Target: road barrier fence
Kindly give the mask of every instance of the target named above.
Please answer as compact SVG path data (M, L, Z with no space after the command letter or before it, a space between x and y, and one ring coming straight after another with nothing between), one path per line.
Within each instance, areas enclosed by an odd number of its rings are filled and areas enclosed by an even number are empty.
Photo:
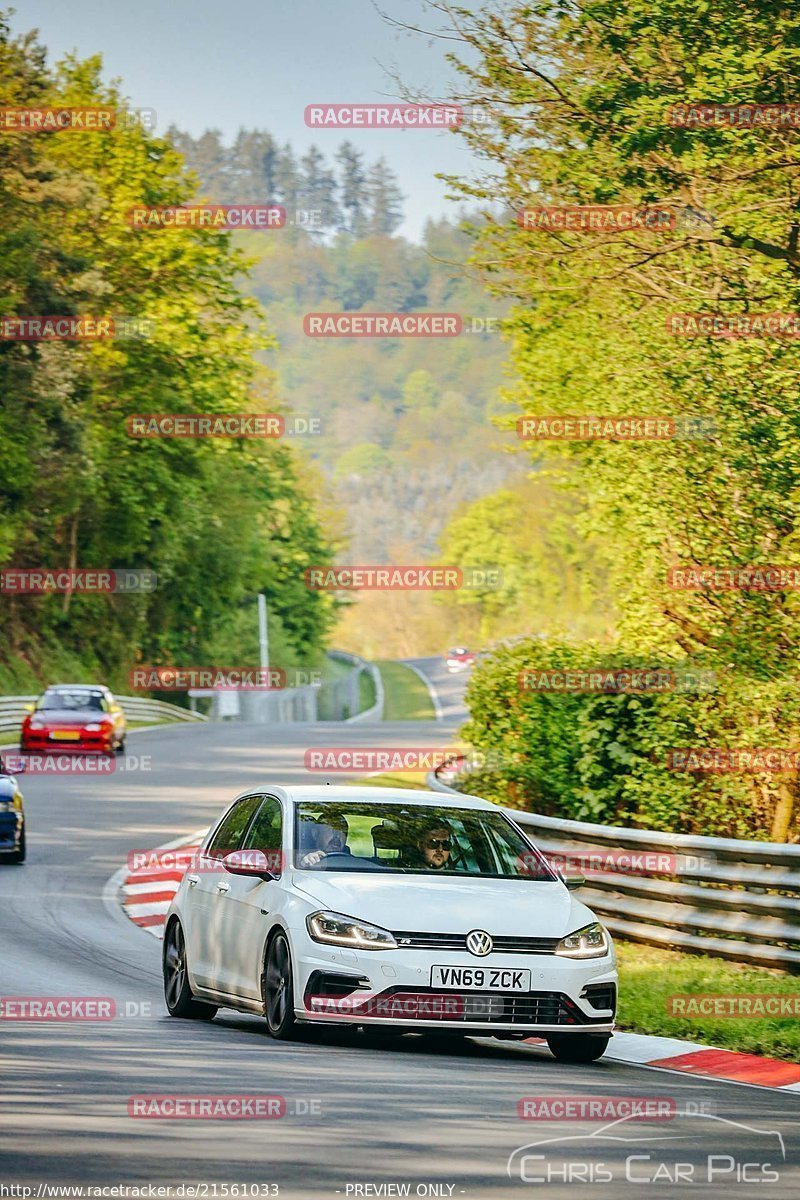
M587 883L578 889L578 896L601 917L613 935L650 945L703 953L737 962L800 972L800 846L605 826L506 808L506 813L528 833L536 846L555 864L573 864L575 874L586 874ZM429 773L428 784L432 789L458 795L459 763Z

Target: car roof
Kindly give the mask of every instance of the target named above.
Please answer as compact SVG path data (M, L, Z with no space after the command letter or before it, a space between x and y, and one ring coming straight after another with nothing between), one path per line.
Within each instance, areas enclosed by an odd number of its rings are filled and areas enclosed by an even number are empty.
M349 785L328 785L323 782L315 785L286 786L280 789L291 803L337 801L379 803L411 803L424 806L461 808L485 810L499 807L482 798L427 790ZM263 788L267 793L276 791L275 786Z

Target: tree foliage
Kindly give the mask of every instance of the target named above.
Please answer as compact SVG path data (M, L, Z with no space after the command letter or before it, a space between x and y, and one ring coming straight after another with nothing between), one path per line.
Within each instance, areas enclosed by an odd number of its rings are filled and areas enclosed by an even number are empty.
M178 205L191 201L194 187L175 147L132 122L105 132L4 133L0 147L0 274L4 316L63 314L130 317L141 323L135 336L98 341L0 341L0 493L0 561L11 567L139 567L157 572L159 588L148 595L3 597L0 618L3 658L47 670L45 647L55 644L121 683L125 666L136 659L202 663L228 629L230 652L257 662L256 620L249 631L237 615L263 590L283 632L279 652L297 662L319 653L331 620L328 598L311 594L301 585L304 565L327 560L330 554L309 487L299 480L295 459L284 445L252 441L131 439L125 418L136 413L241 413L273 410L276 390L270 373L256 367L256 352L272 345L257 305L238 288L247 263L227 234L198 229L132 230L125 217L133 204ZM99 59L70 60L51 68L33 37L14 39L4 22L0 27L0 105L98 105L124 109L123 97L102 79Z
M477 11L445 6L470 53L458 56L467 96L490 112L491 122L465 126L463 134L488 162L485 177L453 185L465 197L494 202L473 256L492 290L517 301L510 320L515 378L506 395L516 414L589 414L703 418L703 434L660 441L535 444L530 457L538 462L564 461L563 483L580 497L579 531L605 544L623 655L703 656L737 681L714 695L715 720L697 725L697 737L719 736L725 745L748 744L754 727L765 745L793 745L800 734L790 681L798 674L797 591L675 591L668 584L668 569L678 563L730 567L796 562L800 476L798 350L792 338L681 338L668 332L671 315L699 311L734 314L798 311L800 178L795 129L780 123L717 127L673 123L670 106L792 102L800 82L800 15L794 6L762 0L744 7L732 1L711 7L682 0L634 1L622 7L608 0L581 0L568 6L544 0ZM669 228L598 233L519 228L515 215L525 206L599 205L662 205L674 216ZM774 803L764 815L762 777L742 781L760 825L778 838L789 836L796 777L768 789ZM712 812L716 787L698 775L687 798L695 813ZM679 697L687 723L693 725L692 697Z

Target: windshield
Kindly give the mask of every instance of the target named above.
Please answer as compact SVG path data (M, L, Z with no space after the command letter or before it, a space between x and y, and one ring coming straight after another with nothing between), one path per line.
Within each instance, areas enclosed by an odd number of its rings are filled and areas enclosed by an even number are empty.
M83 690L75 690L60 689L47 691L40 699L37 705L37 710L69 710L80 711L84 710L103 711L104 707L102 693Z
M335 871L381 871L399 874L432 874L551 881L557 878L540 853L529 844L501 812L406 804L330 802L305 802L296 806L294 863L299 869Z

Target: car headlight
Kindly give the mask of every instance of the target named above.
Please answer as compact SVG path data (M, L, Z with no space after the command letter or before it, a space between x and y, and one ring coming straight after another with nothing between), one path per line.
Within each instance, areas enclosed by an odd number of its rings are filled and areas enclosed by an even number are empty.
M598 923L592 923L565 937L559 942L555 952L559 955L581 959L605 956L609 949L609 940L603 927Z
M100 723L91 723L86 725L85 728L87 732L95 732L110 728L110 722L104 722Z
M344 946L358 949L373 950L396 948L395 938L390 932L372 924L354 919L341 914L325 911L319 911L307 917L306 922L309 933L313 940L326 944Z

